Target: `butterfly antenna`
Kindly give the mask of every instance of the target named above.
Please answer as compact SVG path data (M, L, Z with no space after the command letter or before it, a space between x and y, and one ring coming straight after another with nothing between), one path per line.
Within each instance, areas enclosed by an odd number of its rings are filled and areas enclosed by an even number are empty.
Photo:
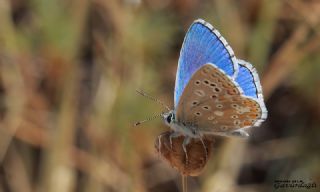
M171 110L169 107L160 100L151 96L148 94L141 90L136 90L136 92L145 97L158 103L164 107L169 111Z
M135 126L137 126L145 122L155 119L159 117L162 117L163 115L163 113L159 114L153 116L141 121L136 122L134 125Z

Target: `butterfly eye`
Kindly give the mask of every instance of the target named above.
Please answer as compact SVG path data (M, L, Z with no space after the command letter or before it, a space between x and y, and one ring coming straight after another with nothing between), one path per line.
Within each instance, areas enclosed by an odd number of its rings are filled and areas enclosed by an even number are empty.
M172 116L173 118L172 114L169 114L166 119L166 120L169 125L172 121Z

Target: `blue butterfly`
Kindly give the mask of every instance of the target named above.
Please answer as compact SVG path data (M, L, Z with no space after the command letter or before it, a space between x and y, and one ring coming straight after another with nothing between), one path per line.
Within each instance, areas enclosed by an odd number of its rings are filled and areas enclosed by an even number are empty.
M267 110L264 103L260 81L257 72L253 66L247 62L236 58L232 49L225 39L221 35L212 25L201 19L197 19L190 27L185 37L180 54L177 71L174 95L174 109L162 115L164 122L174 130L172 137L182 135L186 136L184 146L189 143L190 138L201 138L204 134L237 137L247 137L250 135L244 130L247 128L260 125L267 117Z
M267 110L264 103L260 81L257 72L253 66L247 62L236 58L232 49L225 39L221 35L212 25L201 19L197 19L190 27L185 37L180 54L176 78L174 96L174 108L172 111L167 106L168 112L160 114L164 121L174 132L171 134L170 139L184 134L183 148L186 153L186 146L189 142L191 138L202 138L204 134L234 137L248 137L249 135L244 129L259 125L267 118ZM150 97L145 94L140 92L144 96Z

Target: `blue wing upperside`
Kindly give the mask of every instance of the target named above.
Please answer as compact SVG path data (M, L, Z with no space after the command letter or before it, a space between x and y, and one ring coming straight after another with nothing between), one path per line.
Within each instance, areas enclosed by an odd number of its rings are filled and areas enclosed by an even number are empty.
M265 105L263 96L262 92L262 88L258 74L256 70L250 63L243 60L237 59L239 65L239 69L238 74L235 80L235 82L239 85L243 92L243 95L247 97L252 98L256 100L260 106L261 110L261 119L256 122L255 126L259 126L267 117L267 110Z
M239 69L238 75L237 76L235 80L239 85L242 89L245 96L247 96L259 99L263 99L262 90L259 77L257 72L255 68L249 63L243 60L238 59Z
M174 106L177 106L180 98L184 89L194 73L202 66L208 63L212 63L222 70L233 79L237 76L238 70L238 63L235 57L232 49L225 39L221 35L212 25L201 19L198 19L191 25L186 35L180 52L180 56L178 64L175 87Z

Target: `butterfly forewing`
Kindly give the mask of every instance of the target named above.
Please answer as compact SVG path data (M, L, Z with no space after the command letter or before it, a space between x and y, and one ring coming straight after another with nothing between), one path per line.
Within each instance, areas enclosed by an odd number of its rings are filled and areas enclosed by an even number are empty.
M238 69L238 63L235 57L232 49L224 38L212 25L200 19L195 21L190 27L187 33L182 46L179 59L177 72L176 79L174 99L174 106L177 107L179 101L184 89L194 73L195 73L197 69L207 63L214 63L223 71L228 75L235 77L237 73Z
M183 92L176 109L176 114L178 122L189 124L196 126L200 132L211 132L232 131L241 128L253 126L262 116L260 105L256 100L243 96L242 91L232 79L213 64L205 64L195 72Z

